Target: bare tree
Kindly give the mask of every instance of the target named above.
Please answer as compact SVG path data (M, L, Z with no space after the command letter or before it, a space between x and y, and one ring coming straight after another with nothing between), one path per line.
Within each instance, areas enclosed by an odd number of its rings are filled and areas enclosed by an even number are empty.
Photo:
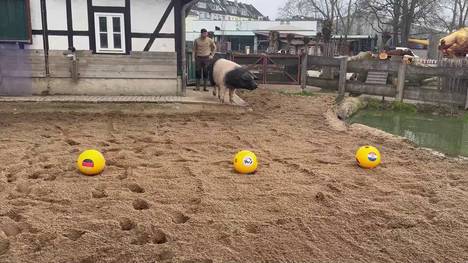
M468 0L442 0L438 9L443 11L436 13L436 18L439 25L449 32L452 32L463 27L467 27L468 13Z
M361 3L368 12L372 19L376 20L381 33L385 33L388 27L391 27L393 38L393 44L398 45L407 46L411 31L414 25L423 26L428 26L433 22L430 18L434 16L435 13L439 11L437 8L440 0L361 0Z
M289 19L296 16L305 17L313 17L311 18L317 19L321 18L316 10L306 0L288 0L285 5L285 6L279 9L279 17L280 17L284 19Z
M358 11L358 3L354 0L349 0L345 1L342 2L338 1L337 2L337 8L336 6L338 19L341 26L341 30L338 30L338 33L344 34L344 38L346 42L348 37L348 36L351 32L350 31L355 19L359 12Z
M331 26L331 28L327 28L333 33L339 33L344 35L346 39L351 29L351 26L353 22L357 8L357 0L288 0L283 8L281 8L279 13L281 17L285 19L297 16L303 16L310 17L310 14L314 14L313 18L319 19L323 21L330 21L327 23L323 22L323 26Z

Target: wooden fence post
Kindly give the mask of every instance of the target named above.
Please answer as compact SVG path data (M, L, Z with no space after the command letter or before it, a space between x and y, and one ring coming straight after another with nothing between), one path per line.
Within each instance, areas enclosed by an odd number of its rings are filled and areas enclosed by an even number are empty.
M307 79L308 73L307 75L308 63L308 56L307 51L303 56L302 60L301 75L301 88L303 92L306 88L307 84Z
M403 95L405 83L406 72L407 64L406 62L402 62L399 67L398 73L397 88L395 99L395 100L399 102L403 102Z
M342 57L340 63L339 83L338 90L338 94L337 101L340 101L344 99L346 88L346 79L347 71L348 57Z
M465 100L465 105L464 109L467 110L468 108L468 89L467 87L467 92Z

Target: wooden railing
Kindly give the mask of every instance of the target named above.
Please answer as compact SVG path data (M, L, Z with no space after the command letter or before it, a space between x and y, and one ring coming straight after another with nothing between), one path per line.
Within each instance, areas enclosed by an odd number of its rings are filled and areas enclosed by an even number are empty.
M88 51L76 51L78 78L126 79L177 79L176 53L152 52L133 52L129 55L109 55L93 54ZM15 50L15 54L10 54L4 51L0 54L2 70L2 75L14 77L46 78L46 66L43 51L35 50ZM71 59L63 55L63 51L49 51L49 60L48 67L50 73L48 77L55 78L72 78Z
M390 97L394 97L398 101L403 101L403 99L416 100L427 102L456 104L468 108L468 63L447 63L455 66L447 66L446 62L444 66L438 65L424 66L409 64L402 61L369 59L370 60L353 60L349 61L348 57L337 57L307 56L307 67L302 67L302 76L306 75L308 70L318 70L326 67L333 68L339 71L339 80L328 80L313 78L308 78L307 83L314 85L327 82L329 86L333 86L338 92L338 101L344 98L346 92ZM396 79L396 83L379 85L371 84L367 84L361 81L356 81L346 80L347 73L367 74L370 71L387 72ZM420 76L424 78L436 77L440 79L439 83L454 82L450 85L457 85L457 88L446 88L441 85L435 86L420 85L418 86L408 84L407 79L411 76ZM302 82L303 86L306 84Z

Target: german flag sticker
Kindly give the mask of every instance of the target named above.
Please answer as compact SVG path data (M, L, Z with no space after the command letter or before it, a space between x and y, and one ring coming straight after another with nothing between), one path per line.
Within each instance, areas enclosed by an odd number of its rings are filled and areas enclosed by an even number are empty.
M90 159L86 159L82 162L82 166L84 167L93 168L94 166L94 162Z

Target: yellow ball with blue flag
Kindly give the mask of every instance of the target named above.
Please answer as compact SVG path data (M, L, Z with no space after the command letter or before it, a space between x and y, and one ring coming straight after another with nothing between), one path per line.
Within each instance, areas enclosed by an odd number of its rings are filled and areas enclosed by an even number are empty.
M371 169L377 167L381 162L381 157L380 153L378 149L372 146L362 146L364 147L360 147L356 153L356 160L359 166L366 169Z

